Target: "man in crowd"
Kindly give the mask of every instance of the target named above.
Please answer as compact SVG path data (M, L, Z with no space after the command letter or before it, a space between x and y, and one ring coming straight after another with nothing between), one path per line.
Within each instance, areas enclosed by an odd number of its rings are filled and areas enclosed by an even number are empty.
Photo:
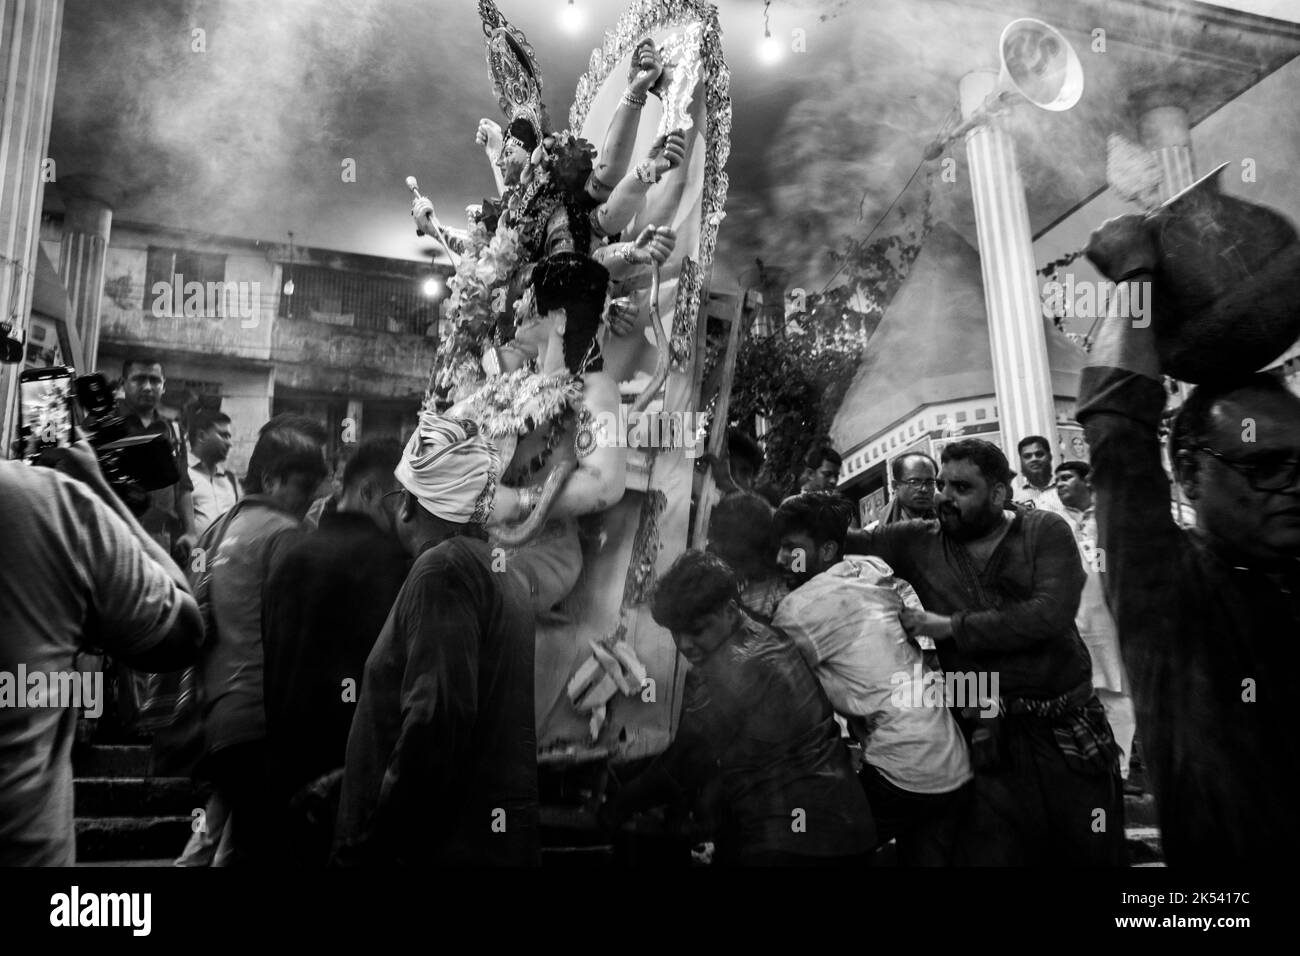
M200 411L193 416L189 431L190 451L188 461L188 472L192 488L192 502L195 532L201 535L213 521L232 507L240 496L240 488L236 475L225 466L231 445L231 418L224 413Z
M322 515L319 529L294 547L271 576L266 590L264 617L267 729L274 798L282 815L296 793L312 781L344 765L347 741L366 661L407 575L410 561L396 533L396 496L402 492L394 474L403 450L397 439L372 439L361 444L346 466L338 508ZM332 815L317 834L293 813L284 823L294 859L323 866L328 858ZM324 837L323 845L313 845L312 836Z
M804 470L800 480L800 493L808 493L822 491L833 491L838 483L843 458L830 445L820 445L810 450L804 458Z
M1026 509L1041 508L1056 511L1061 510L1053 481L1052 458L1051 447L1047 439L1041 436L1028 436L1020 441L1017 447L1024 478L1013 491L1013 500Z
M936 483L939 469L933 458L922 452L911 452L894 459L890 464L892 500L884 516L870 527L871 531L881 524L889 524L907 520L929 520L935 518L934 505Z
M637 810L684 801L691 791L712 783L716 799L716 862L721 865L823 865L860 863L876 842L870 809L856 781L828 699L795 646L741 611L737 581L731 569L716 555L687 550L660 580L651 605L655 621L670 631L680 653L691 665L680 725L669 748L616 795L607 820L615 825Z
M1062 507L1059 512L1069 523L1079 546L1087 579L1082 593L1076 624L1091 657L1094 689L1102 703L1120 751L1120 773L1127 780L1136 728L1136 718L1122 659L1117 627L1106 602L1102 580L1105 569L1104 553L1098 550L1096 520L1089 476L1091 467L1083 461L1069 460L1056 468L1056 491Z
M915 643L908 641L898 615L904 606L921 608L911 587L893 578L891 569L879 559L857 556L841 559L851 511L848 502L828 495L810 494L787 499L777 511L775 522L779 545L778 559L793 590L781 603L771 624L793 639L818 678L832 704L862 746L864 765L860 774L882 842L896 838L900 864L947 866L972 776L966 743L945 703L925 706L925 686L943 681Z
M777 606L789 591L775 557L776 552L772 505L756 493L736 492L726 496L713 508L709 518L707 550L721 557L736 574L741 592L741 605L749 615L768 624Z
M88 646L105 649L141 671L164 672L183 668L196 658L203 633L201 618L182 573L129 512L100 472L93 451L84 442L49 454L66 474L16 461L0 460L0 674L14 681L20 668L52 678L77 674L77 655ZM84 693L80 702L64 700L62 706L16 706L0 692L0 866L72 866L75 861L71 752L80 704L92 710L104 706L103 696L88 701ZM16 689L30 700L28 685ZM96 675L80 674L84 682Z
M1078 415L1089 440L1100 546L1106 558L1105 588L1117 621L1142 733L1144 755L1159 813L1163 850L1170 865L1237 865L1289 859L1300 847L1300 821L1295 812L1292 774L1300 759L1300 743L1294 731L1291 682L1300 664L1300 430L1300 400L1269 374L1238 375L1195 387L1178 413L1168 443L1177 481L1196 510L1196 528L1182 530L1171 517L1168 480L1161 466L1158 429L1166 398L1152 329L1117 316L1106 319L1081 380ZM1138 216L1107 222L1092 238L1088 256L1104 273L1124 282L1151 282L1156 257Z
M975 779L971 811L958 834L955 861L978 865L1116 865L1123 861L1122 797L1115 744L1092 686L1090 661L1074 622L1085 577L1073 536L1062 517L1044 510L1009 509L1013 473L999 448L976 438L946 445L942 451L937 522L901 522L870 532L849 532L847 551L878 556L914 587L926 611L904 609L901 619L910 633L935 639L945 671L998 676L1001 704L997 717L977 716L967 722Z
M230 865L237 866L267 860L272 847L273 832L269 815L263 649L264 595L270 578L304 533L299 527L314 494L327 475L323 449L328 436L320 423L300 415L280 414L263 426L250 459L245 497L203 538L211 571L210 595L212 631L199 670L204 699L205 755L199 771L214 785L218 801L229 810L232 826Z
M493 444L475 433L474 426L424 411L395 472L403 491L397 514L397 534L414 562L369 657L348 742L333 860L342 865L534 865L540 862L534 695L534 618L529 595L513 574L495 573L485 527L501 465Z
M141 355L128 359L122 364L123 397L116 412L124 419L128 436L164 434L172 447L179 476L177 484L150 492L137 492L138 501L127 500L129 505L135 505L141 524L167 552L184 563L197 540L188 458L178 427L160 414L159 406L166 384L162 365L156 358Z

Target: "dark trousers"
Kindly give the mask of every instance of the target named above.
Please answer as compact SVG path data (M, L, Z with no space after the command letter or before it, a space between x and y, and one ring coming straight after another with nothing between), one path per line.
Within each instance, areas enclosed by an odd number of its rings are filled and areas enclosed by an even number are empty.
M880 842L896 841L898 864L902 866L950 866L958 828L967 809L972 787L969 783L949 793L927 794L906 791L893 784L871 765L864 762L859 777L870 805Z
M994 866L1124 866L1125 848L1122 785L1116 760L1087 767L1066 758L1058 746L1050 719L1023 716L1000 719L999 761L986 768L977 763L970 810L960 827L953 861L958 865Z
M231 841L230 866L264 865L280 855L273 843L276 834L270 824L271 816L270 786L265 741L260 740L232 745L210 753L202 763L200 771L222 797L230 811Z

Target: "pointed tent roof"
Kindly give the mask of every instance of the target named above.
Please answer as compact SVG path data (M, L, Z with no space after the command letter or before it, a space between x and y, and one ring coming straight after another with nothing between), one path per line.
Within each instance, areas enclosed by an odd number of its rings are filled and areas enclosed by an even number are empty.
M936 223L867 347L864 356L829 432L835 448L849 452L926 405L992 394L995 390L979 253L947 223ZM1085 353L1044 318L1054 395L1075 398Z

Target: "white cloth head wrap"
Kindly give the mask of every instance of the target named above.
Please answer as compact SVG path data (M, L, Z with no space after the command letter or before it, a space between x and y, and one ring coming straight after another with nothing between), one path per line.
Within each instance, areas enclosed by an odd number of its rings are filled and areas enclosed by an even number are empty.
M394 473L401 485L418 499L424 509L438 518L454 523L485 523L490 515L500 468L500 457L492 443L480 435L472 422L450 419L427 410L421 413L419 422L407 445Z

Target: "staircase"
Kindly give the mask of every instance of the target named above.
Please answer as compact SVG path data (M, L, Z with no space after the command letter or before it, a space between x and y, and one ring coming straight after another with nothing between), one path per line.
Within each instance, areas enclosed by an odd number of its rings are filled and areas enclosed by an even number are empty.
M77 865L81 866L124 867L171 866L190 838L194 810L204 805L190 779L151 775L151 749L146 745L91 745L74 750ZM614 866L616 852L586 812L572 805L544 804L541 808L543 866L585 868ZM1125 827L1130 866L1163 866L1154 799L1150 793L1125 795ZM1135 763L1132 780L1142 784L1141 767Z
M76 822L76 849L78 866L169 866L183 849L191 833L192 809L204 806L188 778L151 776L151 749L146 745L89 745L73 751Z

